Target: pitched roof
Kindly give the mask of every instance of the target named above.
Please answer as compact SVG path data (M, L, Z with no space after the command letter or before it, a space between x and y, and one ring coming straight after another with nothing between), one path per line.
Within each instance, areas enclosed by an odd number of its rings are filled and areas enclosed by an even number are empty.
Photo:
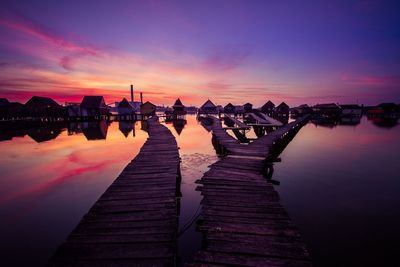
M59 107L61 106L52 99L48 97L33 96L32 98L28 100L25 104L27 106L34 104L39 104L48 106L53 107Z
M207 100L201 107L201 109L206 108L216 108L215 104L210 100Z
M271 107L274 108L275 106L275 105L272 101L268 100L262 107L263 108L267 108Z
M118 108L132 108L132 106L128 101L126 98L122 98L124 99L120 102L119 101Z
M102 106L102 103L104 103L104 100L103 96L84 96L84 97L80 105L81 107L90 108L98 108Z
M277 106L277 108L286 107L290 107L284 102L283 102Z
M173 106L174 107L184 107L184 106L179 98L175 101L175 102Z
M342 105L338 105L343 109L360 109L362 108L358 105L354 104L344 104Z
M326 103L322 104L318 104L313 107L317 108L339 108L339 106L337 104L333 103Z
M152 103L148 101L147 101L140 106L143 106L148 105L156 107L157 106Z
M7 100L9 99L4 98L0 98L0 106L7 106L11 103Z
M228 103L225 107L226 108L230 108L228 107L235 108L235 107L232 103Z

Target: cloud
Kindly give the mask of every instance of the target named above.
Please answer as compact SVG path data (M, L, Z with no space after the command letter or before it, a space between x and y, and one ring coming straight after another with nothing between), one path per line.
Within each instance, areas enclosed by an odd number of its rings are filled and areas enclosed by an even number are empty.
M212 50L209 55L205 60L203 66L207 69L224 71L231 70L237 68L244 63L245 60L251 53L250 49L246 47L242 46L224 46Z
M398 75L364 75L348 74L345 74L341 75L340 80L346 84L352 85L363 86L400 86L400 76Z
M28 18L23 16L18 15L14 15L12 20L10 19L0 19L0 25L5 26L9 28L36 38L46 43L56 47L65 51L72 52L81 55L87 55L96 56L100 55L100 51L93 46L86 45L82 45L75 42L69 40L55 33L48 28L43 26Z

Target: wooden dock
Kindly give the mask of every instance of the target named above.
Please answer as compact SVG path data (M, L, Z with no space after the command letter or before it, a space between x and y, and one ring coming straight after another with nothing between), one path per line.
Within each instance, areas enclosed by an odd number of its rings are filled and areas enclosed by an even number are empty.
M178 222L180 189L179 155L176 141L171 132L159 123L157 117L153 117L148 120L149 137L134 160L126 166L124 170L87 213L50 260L49 266L176 266Z
M280 143L284 142L287 137L295 135L300 129L308 120L308 116L304 116L292 122L287 124L272 132L266 135L255 140L251 143L247 145L242 144L236 139L232 136L227 133L225 129L221 125L221 123L219 119L215 117L211 117L213 121L212 129L213 137L213 143L216 148L217 146L217 151L219 151L223 154L245 156L266 158L271 155L271 147Z
M285 139L292 137L304 124L307 118L302 118L279 129L280 131L261 138L251 147L234 142L234 138L222 132L220 123L215 117L213 127L214 141L225 147L227 154L223 159L210 166L211 167L197 183L202 184L197 188L203 196L201 213L202 219L198 221L198 229L203 232L203 247L189 266L271 266L278 267L283 266L304 267L312 266L309 254L299 232L280 203L278 194L273 187L263 175L264 168L269 155L269 151Z
M247 130L251 128L250 126L244 123L229 115L225 113L224 114L224 120L229 121L227 122L233 125L237 125L233 127L225 127L225 129L236 129Z
M283 123L260 112L260 113L257 114L253 113L249 113L249 117L250 117L257 123L253 125L271 127L279 127L283 125Z

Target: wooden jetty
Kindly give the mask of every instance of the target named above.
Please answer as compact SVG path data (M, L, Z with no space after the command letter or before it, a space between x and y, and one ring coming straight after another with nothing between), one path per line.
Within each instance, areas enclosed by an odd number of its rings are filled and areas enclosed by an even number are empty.
M244 123L229 115L225 113L224 114L224 120L228 122L228 124L235 125L237 126L231 127L225 127L225 129L234 129L247 130L251 128L250 126Z
M225 129L221 125L221 123L219 119L215 117L210 117L213 121L212 129L213 137L213 142L214 146L217 146L217 151L221 151L221 154L226 154L257 157L265 158L270 155L270 149L275 145L284 141L288 136L292 136L296 134L300 129L308 120L309 117L306 115L292 122L287 124L272 132L264 136L259 138L251 143L247 145L243 145L236 139L232 136L227 133Z
M279 127L283 125L281 122L264 114L260 112L261 113L254 114L256 113L249 113L248 116L253 119L256 123L254 124L247 124L250 126L254 125L258 126L273 127Z
M80 222L50 260L50 266L176 266L180 186L179 155L176 141L171 132L159 123L157 117L153 117L147 120L148 125L149 137L134 160L128 164L119 176L98 200Z
M272 266L276 267L285 266L307 267L311 265L309 254L299 232L280 203L278 194L273 187L263 175L270 151L286 139L292 137L305 123L308 117L304 117L281 128L274 135L270 134L249 145L242 145L237 142L222 129L218 119L214 118L213 131L213 142L217 142L225 148L227 156L210 166L211 167L197 183L202 184L197 188L203 196L201 213L202 219L198 221L198 229L203 232L203 247L188 266Z

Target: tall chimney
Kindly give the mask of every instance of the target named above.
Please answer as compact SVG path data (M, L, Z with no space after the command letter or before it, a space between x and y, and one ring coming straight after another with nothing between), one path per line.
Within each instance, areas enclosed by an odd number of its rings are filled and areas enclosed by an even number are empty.
M144 93L140 92L140 101L142 105L143 103L143 94Z
M133 85L130 85L131 89L130 88L131 92L131 103L135 102L134 101L134 98Z

